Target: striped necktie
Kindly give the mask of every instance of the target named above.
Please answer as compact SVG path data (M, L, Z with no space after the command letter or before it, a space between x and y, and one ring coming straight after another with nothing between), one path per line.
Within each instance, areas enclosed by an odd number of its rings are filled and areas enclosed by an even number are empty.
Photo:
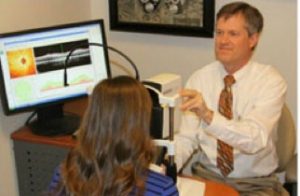
M217 142L217 166L220 170L223 175L223 176L227 176L233 169L233 147L218 139ZM233 96L232 98L231 86L235 83L235 79L232 75L228 75L224 78L224 82L225 86L220 95L219 104L219 111L222 115L228 119L232 119L233 117L232 108Z

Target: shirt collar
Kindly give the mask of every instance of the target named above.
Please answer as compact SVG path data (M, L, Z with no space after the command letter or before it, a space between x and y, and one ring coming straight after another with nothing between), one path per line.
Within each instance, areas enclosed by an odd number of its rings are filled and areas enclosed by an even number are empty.
M234 77L237 83L241 78L243 78L244 75L249 73L250 69L251 69L252 61L248 61L248 63L240 69L233 74ZM224 68L225 67L221 64L223 63L220 63L221 70L221 74L222 80L227 74L228 76L228 74Z

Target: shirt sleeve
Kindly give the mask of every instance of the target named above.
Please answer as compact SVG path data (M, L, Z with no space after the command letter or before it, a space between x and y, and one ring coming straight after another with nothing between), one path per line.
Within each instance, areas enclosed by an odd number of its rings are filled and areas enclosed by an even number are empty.
M175 135L175 148L176 150L175 159L177 166L177 171L179 171L189 159L193 153L193 152L199 148L199 144L198 137L200 127L200 123L199 119L194 113L190 112L187 112L181 116L181 123L179 131L180 132Z
M201 131L203 131L201 128L201 122L197 116L192 112L187 111L189 112L183 112L181 115L181 120L180 124L179 131L175 136L174 138L175 142L175 160L177 167L177 171L181 170L184 165L189 159L195 150L199 149L199 143L200 145L198 138ZM192 88L191 83L195 82L194 79L199 78L196 72L194 76L190 77L185 87L186 89Z
M168 183L165 189L162 194L162 196L179 196L179 193L177 188L173 181L169 181L169 185Z
M232 120L228 120L217 112L215 112L211 123L205 129L206 132L231 145L235 148L246 153L252 154L257 152L266 146L276 127L281 114L282 107L285 101L285 96L287 88L286 82L282 78L277 75L266 78L264 84L257 84L258 86L255 92L249 92L249 96L253 96L251 106L244 116L239 117Z
M176 185L171 178L162 174L156 172L150 171L146 183L145 191L144 195L147 196L159 195L164 196L178 196L179 194L178 190Z

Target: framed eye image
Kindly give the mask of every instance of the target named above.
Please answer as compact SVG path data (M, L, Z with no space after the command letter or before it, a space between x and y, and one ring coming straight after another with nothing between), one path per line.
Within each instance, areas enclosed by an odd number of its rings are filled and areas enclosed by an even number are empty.
M215 0L109 0L110 29L112 30L134 32L152 33L201 37L213 37L215 13Z

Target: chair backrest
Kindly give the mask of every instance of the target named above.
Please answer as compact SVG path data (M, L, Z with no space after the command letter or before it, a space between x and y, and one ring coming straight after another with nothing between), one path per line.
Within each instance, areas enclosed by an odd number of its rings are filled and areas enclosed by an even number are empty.
M296 135L295 124L292 116L286 104L284 104L281 116L279 120L277 133L278 135L278 139L276 143L276 148L279 160L279 165L276 171L276 172L280 172L284 171L287 165L295 153L296 139Z

